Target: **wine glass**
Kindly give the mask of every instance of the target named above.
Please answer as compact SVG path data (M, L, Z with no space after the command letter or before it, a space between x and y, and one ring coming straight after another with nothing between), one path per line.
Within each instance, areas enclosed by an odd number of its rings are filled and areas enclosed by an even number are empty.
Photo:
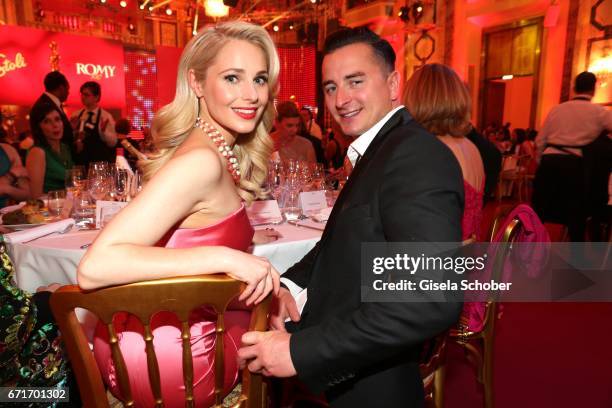
M65 186L67 191L74 193L83 189L85 182L85 177L84 166L74 166L70 169L66 170L65 177Z
M110 192L112 179L109 164L104 162L94 162L90 164L88 171L88 189L89 193L94 200L103 200L107 195Z
M111 198L118 201L126 201L130 188L129 182L130 180L130 175L127 169L117 168L113 172L113 177L112 179L113 185L110 192Z
M47 205L50 215L55 217L59 217L64 207L66 196L66 190L52 190L48 192L48 201Z
M134 198L142 189L142 173L138 170L134 172L130 185L130 198Z

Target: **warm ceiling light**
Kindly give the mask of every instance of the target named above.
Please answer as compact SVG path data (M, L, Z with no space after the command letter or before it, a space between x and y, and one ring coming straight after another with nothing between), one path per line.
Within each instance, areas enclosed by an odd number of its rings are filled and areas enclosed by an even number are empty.
M317 1L318 0L310 0L312 4L315 4Z
M502 80L509 80L513 79L514 76L511 74L509 75L504 75L502 76Z
M290 30L293 30L294 29L294 25L292 23L289 27Z
M224 5L223 0L205 0L204 5L206 15L213 17L226 17L229 13L229 7Z
M169 7L167 7L165 11L168 16L171 16L173 13L172 9Z
M124 8L127 7L127 1L123 0L121 0L119 4L120 4L120 6Z
M105 4L106 2L106 0L100 0L100 3Z
M278 25L274 25L273 28L274 31L277 32L279 31L279 27Z

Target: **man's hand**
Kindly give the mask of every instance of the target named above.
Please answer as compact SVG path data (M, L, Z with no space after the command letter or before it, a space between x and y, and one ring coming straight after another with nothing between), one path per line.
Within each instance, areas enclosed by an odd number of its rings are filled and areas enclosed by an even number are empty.
M242 337L242 341L243 347L238 350L238 360L241 368L247 366L250 371L255 373L282 378L295 376L297 373L292 362L290 352L290 340L291 334L279 331L259 332L246 332Z
M289 317L294 322L298 322L300 319L300 315L295 300L287 288L281 287L278 295L273 298L272 310L271 311L269 323L271 329L274 330L286 331L285 326L285 320Z

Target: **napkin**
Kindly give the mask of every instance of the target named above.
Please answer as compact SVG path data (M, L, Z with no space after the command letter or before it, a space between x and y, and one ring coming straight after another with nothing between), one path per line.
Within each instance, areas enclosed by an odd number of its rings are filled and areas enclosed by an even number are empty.
M329 207L322 209L315 213L310 216L312 219L318 222L325 222L328 220L332 210L332 207Z
M70 218L21 231L5 234L5 241L12 244L24 242L39 238L43 236L58 232L63 231L70 226L74 226L75 220L71 218Z

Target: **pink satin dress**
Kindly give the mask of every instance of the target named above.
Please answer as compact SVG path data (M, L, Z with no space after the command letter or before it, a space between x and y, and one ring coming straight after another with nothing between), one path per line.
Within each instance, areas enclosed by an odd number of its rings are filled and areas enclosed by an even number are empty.
M182 348L180 332L180 323L176 316L169 312L159 312L151 320L155 348L161 375L162 396L166 407L185 407L182 363ZM225 246L239 250L246 251L252 241L254 231L248 219L244 206L213 225L196 229L176 229L169 232L157 245L169 248L187 248L199 246ZM197 407L208 407L214 403L214 374L215 316L206 306L193 311L190 317L191 340L194 374L194 396ZM115 315L114 323L119 339L119 343L129 374L130 384L136 407L154 407L153 395L149 386L143 327L137 318L125 313ZM248 329L250 318L249 311L226 311L225 317L226 331L224 339L225 369L224 392L228 394L238 381L237 351L240 346L240 338ZM102 324L98 324L94 339L94 355L103 378L113 394L119 396L120 392L110 351L106 329Z

